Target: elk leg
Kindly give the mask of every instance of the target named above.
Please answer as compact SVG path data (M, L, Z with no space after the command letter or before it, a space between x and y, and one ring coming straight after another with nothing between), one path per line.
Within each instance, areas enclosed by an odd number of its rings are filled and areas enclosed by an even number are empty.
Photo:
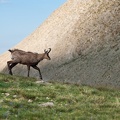
M31 66L27 65L28 71L27 77L28 76L29 78L30 67Z
M39 74L41 80L42 78L42 77L40 69L36 66L32 66L33 68L39 71Z
M13 63L13 61L8 61L7 63L9 71L9 74L12 75L13 75L12 70L13 67L17 65L17 63Z

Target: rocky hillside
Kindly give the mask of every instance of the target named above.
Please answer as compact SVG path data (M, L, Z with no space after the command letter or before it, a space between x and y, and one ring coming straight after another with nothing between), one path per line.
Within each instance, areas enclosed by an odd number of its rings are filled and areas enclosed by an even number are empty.
M120 73L119 75L120 69L120 0L68 0L68 1L55 11L54 11L52 15L30 35L13 48L23 49L23 50L36 52L41 53L48 48L53 48L50 55L52 60L48 61L44 60L39 64L44 80L55 80L68 82L100 87L116 88L120 89ZM0 56L0 64L1 62L0 71L8 74L8 70L6 68L6 61L10 59L10 54L11 53L7 52ZM14 68L13 73L21 75L27 75L27 67L20 65ZM38 72L32 69L31 70L31 76L38 76Z

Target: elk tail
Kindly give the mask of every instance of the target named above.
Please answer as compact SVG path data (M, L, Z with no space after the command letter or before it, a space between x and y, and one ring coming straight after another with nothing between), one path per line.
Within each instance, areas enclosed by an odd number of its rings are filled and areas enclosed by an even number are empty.
M7 50L12 53L13 51L14 50L9 50L11 49Z

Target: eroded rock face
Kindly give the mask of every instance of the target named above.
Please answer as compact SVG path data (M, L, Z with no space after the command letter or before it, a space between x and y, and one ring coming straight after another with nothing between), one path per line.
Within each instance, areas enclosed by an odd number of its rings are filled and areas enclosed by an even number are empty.
M120 67L120 9L120 0L69 0L59 8L40 26L29 36L23 40L17 45L14 48L22 49L28 51L38 52L42 53L46 48L52 48L50 55L52 59L51 61L42 61L39 65L42 73L45 80L53 80L64 81L74 83L89 85L99 87L120 88L120 73L119 75ZM6 61L10 59L10 53L7 52L0 56L0 64L1 62L0 70L5 73L8 73L6 66ZM26 76L27 74L27 68L23 66L19 65L14 68L13 73ZM38 72L32 69L30 75L35 77L38 76Z

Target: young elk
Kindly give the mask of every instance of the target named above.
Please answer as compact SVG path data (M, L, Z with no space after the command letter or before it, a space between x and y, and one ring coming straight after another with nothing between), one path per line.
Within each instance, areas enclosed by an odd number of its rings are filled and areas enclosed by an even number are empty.
M25 65L27 65L28 72L27 76L29 77L30 67L32 67L37 70L39 71L39 76L41 80L42 78L42 76L39 68L37 67L38 63L44 59L50 60L51 58L50 59L49 54L51 50L51 48L48 48L50 49L46 51L46 50L43 51L45 52L41 54L30 52L26 52L22 50L17 49L11 50L7 50L11 52L11 57L12 55L11 59L13 60L7 61L7 62L9 73L10 74L12 75L13 74L12 72L12 68L18 64L19 63Z

